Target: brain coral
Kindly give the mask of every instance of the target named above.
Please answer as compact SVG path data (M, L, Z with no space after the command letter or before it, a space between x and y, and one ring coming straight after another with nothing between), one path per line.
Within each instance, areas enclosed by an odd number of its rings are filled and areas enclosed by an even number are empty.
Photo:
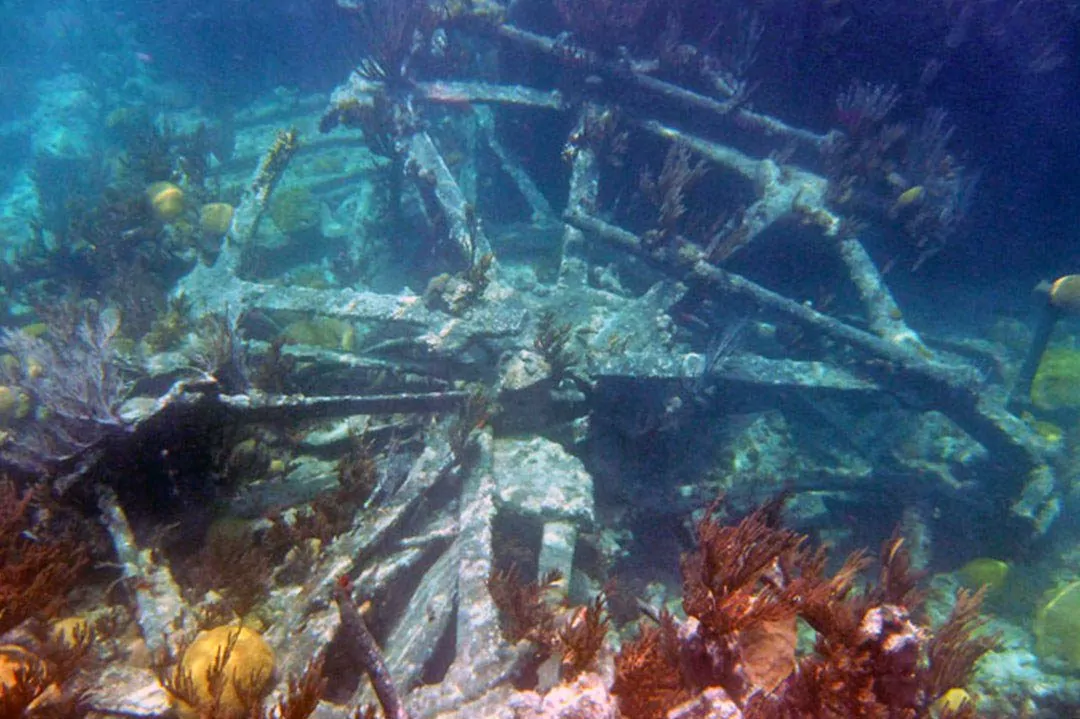
M258 633L246 627L221 626L213 629L202 631L185 651L177 670L180 676L190 677L192 691L186 697L176 697L176 709L181 719L196 719L207 714L214 702L210 686L211 669L219 655L228 652L224 667L225 685L221 693L216 715L220 719L243 719L251 707L245 706L245 698L262 697L269 690L275 667L275 657L272 649Z

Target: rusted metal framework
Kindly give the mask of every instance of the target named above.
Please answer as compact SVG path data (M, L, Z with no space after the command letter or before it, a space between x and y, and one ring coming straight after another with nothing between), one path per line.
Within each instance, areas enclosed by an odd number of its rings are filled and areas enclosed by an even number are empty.
M943 414L985 449L983 464L992 486L950 485L943 473L936 492L993 492L1008 508L999 515L1031 537L1043 533L1056 514L1052 451L987 388L976 370L957 354L943 352L905 323L898 303L857 235L845 230L845 219L828 202L828 180L810 169L789 165L660 121L644 107L674 108L708 117L711 127L731 127L816 150L830 139L749 109L735 92L710 97L655 77L634 64L503 22L461 17L445 21L453 31L510 44L578 78L597 75L602 83L577 82L573 100L562 90L385 75L366 63L333 92L322 126L358 125L394 157L401 184L412 183L459 266L475 266L483 256L493 256L494 285L460 316L428 307L418 295L284 287L238 277L236 268L276 181L288 164L296 138L282 134L258 168L216 263L197 267L178 287L199 312L227 306L236 311L290 312L344 318L371 328L372 343L358 355L295 345L287 350L328 374L397 366L444 381L441 391L380 396L227 396L211 381L182 383L132 419L137 428L199 403L214 403L250 423L286 415L295 420L380 413L440 414L467 401L445 378L485 379L503 390L505 400L514 394L492 359L534 350L539 310L555 305L603 307L607 322L587 340L582 385L614 380L679 383L699 377L708 360L655 329L656 320L691 289L743 304L827 338L844 349L845 361L761 357L746 352L715 368L710 381L777 392L820 392L838 396L896 395L907 406ZM375 509L358 512L352 528L328 546L302 583L276 588L270 600L276 619L267 636L283 655L283 677L299 671L312 656L324 652L340 626L332 595L339 577L349 576L362 596L385 597L403 587L411 588L383 641L389 670L402 690L410 715L477 716L504 699L522 652L502 642L487 582L493 563L493 518L504 506L496 473L496 441L489 426L473 431L469 456L453 447L446 422L431 429L404 482ZM770 238L769 228L794 215L816 226L815 239L835 255L861 301L864 316L857 323L831 316L761 285L710 257L702 237L661 244L607 221L599 208L600 158L588 130L607 107L611 86L647 100L617 109L635 130L681 146L752 187L755 199L738 219L736 253ZM520 192L535 224L561 228L560 268L554 290L537 297L499 290L497 252L462 183L438 148L424 117L433 108L457 110ZM148 640L191 633L190 613L166 568L140 549L113 494L103 490L99 501L126 575L135 579L139 621ZM526 167L499 140L494 126L502 106L535 113L569 113L577 118L564 149L570 168L564 212L559 216ZM651 265L666 278L641 297L617 296L589 284L588 243L600 243ZM546 551L572 572L576 516L544 509ZM446 511L426 514L415 510L435 487L453 486L456 499ZM817 478L807 488L853 488L852 478ZM424 669L435 662L445 665L442 682L423 686ZM564 383L541 395L556 403L575 393ZM448 650L439 642L453 628L454 646ZM418 53L424 42L409 42L400 51ZM627 338L612 352L616 331Z

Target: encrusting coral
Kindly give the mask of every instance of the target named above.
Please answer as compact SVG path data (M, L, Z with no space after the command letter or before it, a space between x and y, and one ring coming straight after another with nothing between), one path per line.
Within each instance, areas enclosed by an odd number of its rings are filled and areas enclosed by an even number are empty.
M825 551L806 548L806 537L778 526L779 502L773 502L733 526L723 526L708 513L697 525L699 547L682 560L686 622L665 614L634 641L624 645L616 661L615 693L622 715L636 719L662 719L672 709L690 701L713 710L723 704L727 716L838 719L842 717L976 717L974 702L957 700L977 660L997 645L998 636L984 632L985 620L979 613L983 594L960 590L950 619L934 631L917 617L922 601L902 537L894 536L883 545L877 583L856 592L858 576L870 563L864 552L853 553L834 576L827 576ZM799 656L795 640L796 618L804 621L818 634L814 652Z

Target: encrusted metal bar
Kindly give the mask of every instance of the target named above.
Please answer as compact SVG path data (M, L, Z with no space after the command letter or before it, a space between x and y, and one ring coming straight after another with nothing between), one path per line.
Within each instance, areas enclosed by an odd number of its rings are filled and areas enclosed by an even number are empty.
M556 39L527 31L505 22L497 28L498 36L553 58L571 67L579 67L602 75L611 82L629 84L640 90L690 110L705 111L720 116L728 116L740 126L759 130L769 135L779 136L815 147L821 147L830 136L791 126L776 118L741 107L737 98L720 101L645 74L624 63L606 60L593 51L578 47L567 46Z
M589 368L590 376L596 378L621 378L639 380L651 379L656 380L689 381L697 380L727 382L781 389L818 390L841 392L875 393L883 390L878 383L857 376L845 369L819 361L804 361L768 358L750 355L733 356L725 360L723 366L705 375L706 356L696 353L690 353L673 363L667 355L626 352L619 352L592 363Z
M494 116L488 107L477 107L474 111L485 142L499 160L503 170L511 179L532 210L531 222L555 221L555 213L544 194L525 169L496 136Z
M1033 520L1038 531L1042 512L1038 507L1052 502L1053 475L1046 461L1047 447L1027 425L987 398L982 390L980 379L974 369L929 361L905 345L891 343L769 290L739 275L719 268L701 259L685 261L679 264L664 261L645 249L643 242L634 234L592 216L567 213L566 221L630 253L643 258L678 279L693 283L704 283L719 293L744 299L765 310L777 313L796 323L844 342L877 360L862 368L884 387L920 401L928 407L940 410L987 449L1001 465L1008 467L1006 492L1035 497L1024 502L1024 518Z
M409 719L376 641L367 627L349 591L340 585L335 588L334 597L339 608L341 626L340 631L346 639L344 644L346 652L353 661L368 674L385 716L389 719Z
M487 588L493 565L493 530L496 484L493 471L494 452L491 429L475 433L477 460L464 479L458 519L460 534L454 546L457 556L457 618L455 658L441 684L418 688L406 701L415 716L433 716L471 702L506 680L515 673L522 655L518 648L511 647L502 639L497 610Z
M491 246L479 222L475 211L456 182L445 161L426 132L416 132L406 142L408 161L415 165L419 182L432 182L435 196L447 222L449 237L456 244L463 260L470 265L481 256L491 253Z
M135 618L147 646L154 655L175 659L184 645L193 638L198 628L195 616L183 598L168 566L155 560L152 550L139 548L125 513L112 490L104 485L98 487L98 504L102 520L109 535L124 577L135 599Z
M499 104L556 110L566 110L566 103L562 93L557 90L544 91L518 85L500 85L478 82L434 81L436 82L418 82L413 87L416 99L443 104L465 104L478 103Z
M392 295L346 289L326 290L265 284L240 280L219 262L210 267L199 265L178 283L177 294L183 294L197 315L227 307L235 311L253 310L298 312L313 315L337 317L363 323L392 325L400 329L415 329L409 346L427 353L442 354L453 353L478 338L506 336L516 333L521 327L524 311L513 303L476 305L466 318L454 317L428 308L419 295Z
M925 345L922 340L905 322L899 306L863 245L856 237L850 236L837 237L836 248L841 259L848 269L848 273L859 294L871 330L880 337L896 344L910 345L922 352L929 354L930 350Z
M367 414L413 413L432 413L453 411L469 397L467 392L451 391L445 392L315 397L255 394L247 395L221 395L216 399L246 422L265 422L288 418L294 420Z
M914 346L925 352L929 352L917 334L904 322L899 307L877 268L858 239L841 233L842 219L830 210L826 203L828 180L821 176L794 166L785 166L782 170L772 159L755 159L733 148L709 141L655 121L638 123L643 129L672 141L684 144L704 157L732 170L754 183L760 199L744 212L739 226L732 234L741 238L739 245L729 249L725 259L750 243L775 222L784 217L797 214L820 228L842 260L858 292L872 330L887 341Z
M250 241L253 237L273 191L298 147L298 134L296 129L279 131L274 142L260 162L253 175L252 179L234 213L231 225L228 232L228 241L242 246Z
M303 587L291 586L275 589L266 605L278 618L267 634L267 639L283 654L281 663L283 677L291 674L298 675L311 657L321 655L336 633L339 625L338 613L329 605L334 591L343 577L355 577L361 563L369 557L371 548L387 540L388 536L398 531L424 496L445 478L453 463L453 458L443 437L436 434L414 463L405 481L377 510L368 510L357 513L351 529L338 537L326 547L308 582ZM373 592L377 589L368 580L362 583L365 591Z
M595 212L599 188L599 168L595 150L586 143L578 144L568 144L568 149L571 154L571 170L567 207L572 212L588 213ZM559 274L559 284L584 286L587 281L587 263L584 257L584 238L580 230L567 223L564 227ZM586 119L589 114L600 111L596 105L586 103L582 107L570 137L584 137Z

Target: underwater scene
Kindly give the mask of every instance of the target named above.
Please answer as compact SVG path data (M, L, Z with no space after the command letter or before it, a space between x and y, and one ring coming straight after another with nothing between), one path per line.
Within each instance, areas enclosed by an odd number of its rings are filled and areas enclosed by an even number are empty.
M0 719L763 719L1080 717L1080 2L1066 0L0 0Z

